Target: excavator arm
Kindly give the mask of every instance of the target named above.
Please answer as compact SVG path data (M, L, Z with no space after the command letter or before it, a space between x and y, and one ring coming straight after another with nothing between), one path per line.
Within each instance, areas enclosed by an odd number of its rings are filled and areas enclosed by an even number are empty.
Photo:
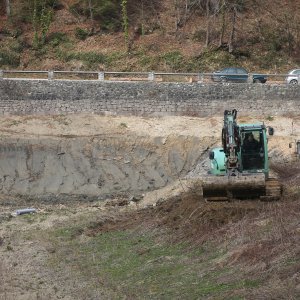
M225 155L226 159L226 166L227 174L231 176L235 176L238 171L239 167L238 154L240 148L240 144L239 129L236 122L237 112L234 108L232 111L226 110L224 112L224 123L222 131L222 142Z

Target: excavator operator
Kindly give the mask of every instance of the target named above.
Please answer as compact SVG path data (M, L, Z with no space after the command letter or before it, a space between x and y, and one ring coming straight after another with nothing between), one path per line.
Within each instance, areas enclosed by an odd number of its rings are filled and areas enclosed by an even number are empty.
M252 152L257 151L260 147L260 145L258 141L254 138L253 133L248 133L250 134L246 135L243 145L243 147L246 152Z
M244 168L247 169L259 169L263 167L263 157L261 157L260 152L261 145L260 144L254 137L253 133L247 133L245 137L243 144L243 157L242 159Z

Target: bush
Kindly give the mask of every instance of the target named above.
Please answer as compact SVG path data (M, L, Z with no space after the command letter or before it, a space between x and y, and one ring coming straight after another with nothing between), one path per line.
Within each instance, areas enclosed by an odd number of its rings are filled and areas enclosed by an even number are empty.
M77 27L75 30L75 37L80 40L85 40L88 36L89 34L87 30Z
M23 51L24 45L25 47L24 41L20 40L13 40L10 44L10 50L12 50L14 52L18 53L22 53Z
M48 43L55 47L61 44L62 43L68 42L69 39L68 38L66 34L61 32L52 32L48 37Z
M176 71L180 70L181 67L184 59L183 58L182 54L178 51L170 51L172 52L168 52L161 56L162 61L163 60L167 67L169 67L172 71Z
M18 67L20 63L20 56L10 51L0 51L0 67L3 66L5 66Z
M263 37L263 43L268 51L279 51L283 49L288 43L289 41L289 37L285 31L281 28L277 28L273 26L265 23L261 30L261 33ZM293 40L290 41L293 42Z
M120 10L120 5L119 1L115 0L100 0L92 2L92 11L94 20L99 21L101 30L116 31L122 28L122 24ZM87 4L87 2L83 1L78 1L70 7L71 12L77 15L85 16L86 18L90 18L90 10Z
M192 36L192 40L194 41L201 42L205 42L206 38L206 34L207 34L205 30L199 30L195 32L194 33Z

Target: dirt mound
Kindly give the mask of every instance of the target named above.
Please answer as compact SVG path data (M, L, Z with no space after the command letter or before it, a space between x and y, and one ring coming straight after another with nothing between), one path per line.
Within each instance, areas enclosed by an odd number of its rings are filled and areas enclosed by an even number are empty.
M272 166L272 168L278 175L282 182L283 183L287 185L300 185L300 161L298 161L291 163L281 164L274 166Z
M158 201L155 206L148 207L132 212L125 214L119 215L119 218L102 220L94 224L88 228L86 234L90 236L93 236L103 232L132 229L139 230L156 230L160 232L159 237L166 241L173 242L190 242L200 244L214 235L224 225L236 222L244 217L257 211L262 204L256 201L244 201L231 203L227 202L213 203L204 202L202 197L198 195L191 189L179 195L174 195L164 201Z

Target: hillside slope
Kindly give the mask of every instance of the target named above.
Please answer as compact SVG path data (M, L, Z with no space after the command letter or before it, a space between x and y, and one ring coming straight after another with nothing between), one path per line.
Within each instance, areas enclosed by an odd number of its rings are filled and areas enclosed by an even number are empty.
M153 71L171 71L175 72L186 71L194 72L201 71L211 71L222 66L239 65L246 67L251 71L284 72L300 64L300 1L282 1L267 0L262 3L255 1L209 1L208 11L204 1L155 1L128 1L125 16L118 1L90 1L90 8L85 2L72 0L64 1L53 0L41 1L17 1L12 2L9 18L3 3L0 9L0 68L4 69L81 70ZM126 23L125 34L122 26L125 19Z

